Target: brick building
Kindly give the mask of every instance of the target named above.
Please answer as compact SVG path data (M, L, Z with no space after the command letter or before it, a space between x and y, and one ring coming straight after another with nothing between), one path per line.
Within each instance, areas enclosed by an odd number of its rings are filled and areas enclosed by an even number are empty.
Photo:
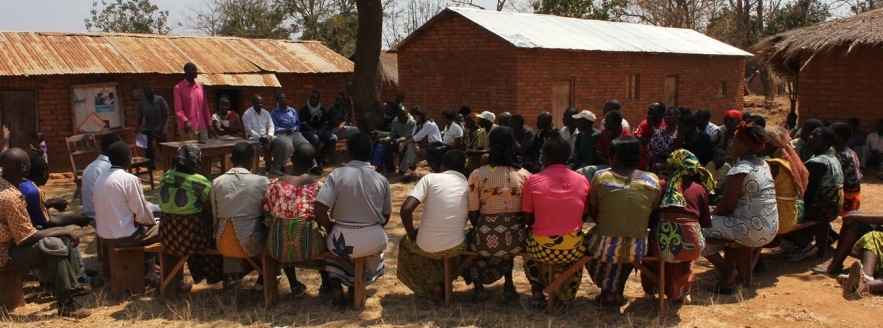
M875 129L876 121L883 117L880 105L883 101L883 29L883 8L853 16L790 31L770 37L760 42L754 49L758 61L774 70L778 75L798 83L797 110L801 122L806 119L815 118L832 122L844 121L854 116L861 120L860 129L869 132Z
M190 60L197 65L201 73L197 80L205 85L212 112L221 95L230 96L233 108L241 114L248 108L253 94L263 95L265 106L274 107L273 95L280 90L287 93L289 105L298 109L306 103L309 92L316 89L322 93L322 102L328 106L333 102L333 94L346 88L346 79L352 75L353 63L317 42L309 41L246 39L227 37L202 37L125 34L71 34L28 32L0 32L0 122L9 126L13 135L11 142L13 147L27 147L31 133L38 131L45 133L52 171L66 171L70 169L64 138L77 133L86 116L94 112L109 123L109 128L116 129L135 127L136 109L144 85L149 83L173 107L172 89L183 79L183 65ZM167 127L169 135L175 135L173 115ZM84 97L91 90L97 90L104 101L92 94ZM98 102L115 104L99 109Z
M713 110L713 120L722 121L722 112L731 107L741 108L743 100L744 61L750 54L691 30L577 19L545 15L510 13L461 8L447 8L391 49L398 54L400 88L407 91L407 105L422 105L435 114L446 108L456 109L468 105L475 111L490 110L498 113L504 111L523 114L532 125L537 114L545 110L554 114L556 126L561 126L562 111L571 106L591 110L599 116L605 100L613 98L622 102L624 116L635 127L646 115L647 104L661 100L668 106L708 107Z

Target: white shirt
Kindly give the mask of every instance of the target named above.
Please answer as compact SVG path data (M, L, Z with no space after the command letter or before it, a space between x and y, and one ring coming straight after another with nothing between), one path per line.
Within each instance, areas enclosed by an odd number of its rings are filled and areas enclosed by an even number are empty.
M710 136L712 140L714 140L721 129L717 125L710 123L708 123L704 131L706 134Z
M423 126L418 133L417 128L417 124L412 130L412 136L415 141L421 141L428 137L428 142L431 143L442 142L440 131L436 123L432 121L426 121Z
M248 136L258 138L264 136L274 136L275 131L275 127L269 112L265 109L262 109L258 115L253 107L249 107L244 114L242 118L244 127Z
M563 139L567 140L571 147L571 151L575 147L575 143L577 135L579 132L578 128L573 130L575 131L571 134L569 129L565 126L560 129L559 132Z
M87 166L81 178L82 204L83 214L88 217L94 219L95 217L95 212L93 204L93 187L100 176L111 168L111 164L108 157L102 154L97 157L94 161Z
M625 118L623 118L621 122L621 127L622 125L623 130L629 131L631 132L630 126L628 122L627 122ZM607 119L602 119L601 123L600 121L600 126L603 128L605 126L604 124L606 120Z
M443 143L450 146L454 144L457 138L462 138L464 134L462 127L455 123L451 124L445 128L445 132L443 138Z
M93 199L95 212L96 232L99 237L106 239L116 239L132 236L136 231L135 223L151 226L157 223L144 196L140 178L118 168L111 168L100 176L95 183L93 193Z
M423 250L427 252L437 252L450 249L464 242L465 238L464 230L468 216L468 183L465 176L455 171L446 171L442 173L429 174L420 179L409 196L416 198L425 206L418 231L416 243Z

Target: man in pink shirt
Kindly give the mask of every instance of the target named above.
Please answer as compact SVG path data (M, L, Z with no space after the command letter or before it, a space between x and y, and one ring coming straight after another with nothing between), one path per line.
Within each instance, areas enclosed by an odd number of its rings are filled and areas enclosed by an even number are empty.
M196 64L189 62L184 65L185 79L176 85L173 92L175 113L177 117L178 130L182 140L192 140L196 139L203 141L208 139L207 130L211 123L210 112L206 99L203 85L195 80L198 75L198 70Z

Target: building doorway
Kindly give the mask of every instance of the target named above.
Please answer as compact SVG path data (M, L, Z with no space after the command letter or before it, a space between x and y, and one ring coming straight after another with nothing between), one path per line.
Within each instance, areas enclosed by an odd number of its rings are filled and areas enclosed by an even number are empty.
M677 75L673 75L671 76L666 76L665 80L664 89L664 94L663 101L666 106L671 107L678 107L679 80Z
M573 106L573 80L560 80L553 83L553 90L552 108L553 126L559 127L559 128L563 126L562 118L565 110Z
M7 90L0 90L0 121L10 129L11 134L10 143L10 147L16 147L29 150L28 146L31 142L31 137L34 133L38 132L36 100L35 92L32 90Z

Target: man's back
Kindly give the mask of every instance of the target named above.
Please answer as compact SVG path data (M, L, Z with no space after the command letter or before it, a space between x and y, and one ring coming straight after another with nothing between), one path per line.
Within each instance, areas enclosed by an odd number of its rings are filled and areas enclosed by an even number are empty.
M437 252L453 248L465 240L464 230L468 216L468 183L466 177L457 171L446 171L442 173L436 173L425 176L417 183L409 196L416 198L424 205L424 209L416 242L421 249L428 252Z
M322 189L317 196L316 201L331 207L331 217L339 221L353 223L385 223L392 209L391 194L389 184L385 177L374 171L369 163L353 160L345 166L336 169L328 176Z
M88 165L83 174L81 180L82 202L84 215L90 218L95 218L95 213L93 201L93 192L95 183L102 174L111 169L111 164L107 156L103 155L99 155L98 158Z
M114 239L128 237L136 232L136 224L156 224L143 195L140 179L120 168L113 168L104 173L97 179L93 191L93 203L95 211L96 231L99 237L107 239Z

